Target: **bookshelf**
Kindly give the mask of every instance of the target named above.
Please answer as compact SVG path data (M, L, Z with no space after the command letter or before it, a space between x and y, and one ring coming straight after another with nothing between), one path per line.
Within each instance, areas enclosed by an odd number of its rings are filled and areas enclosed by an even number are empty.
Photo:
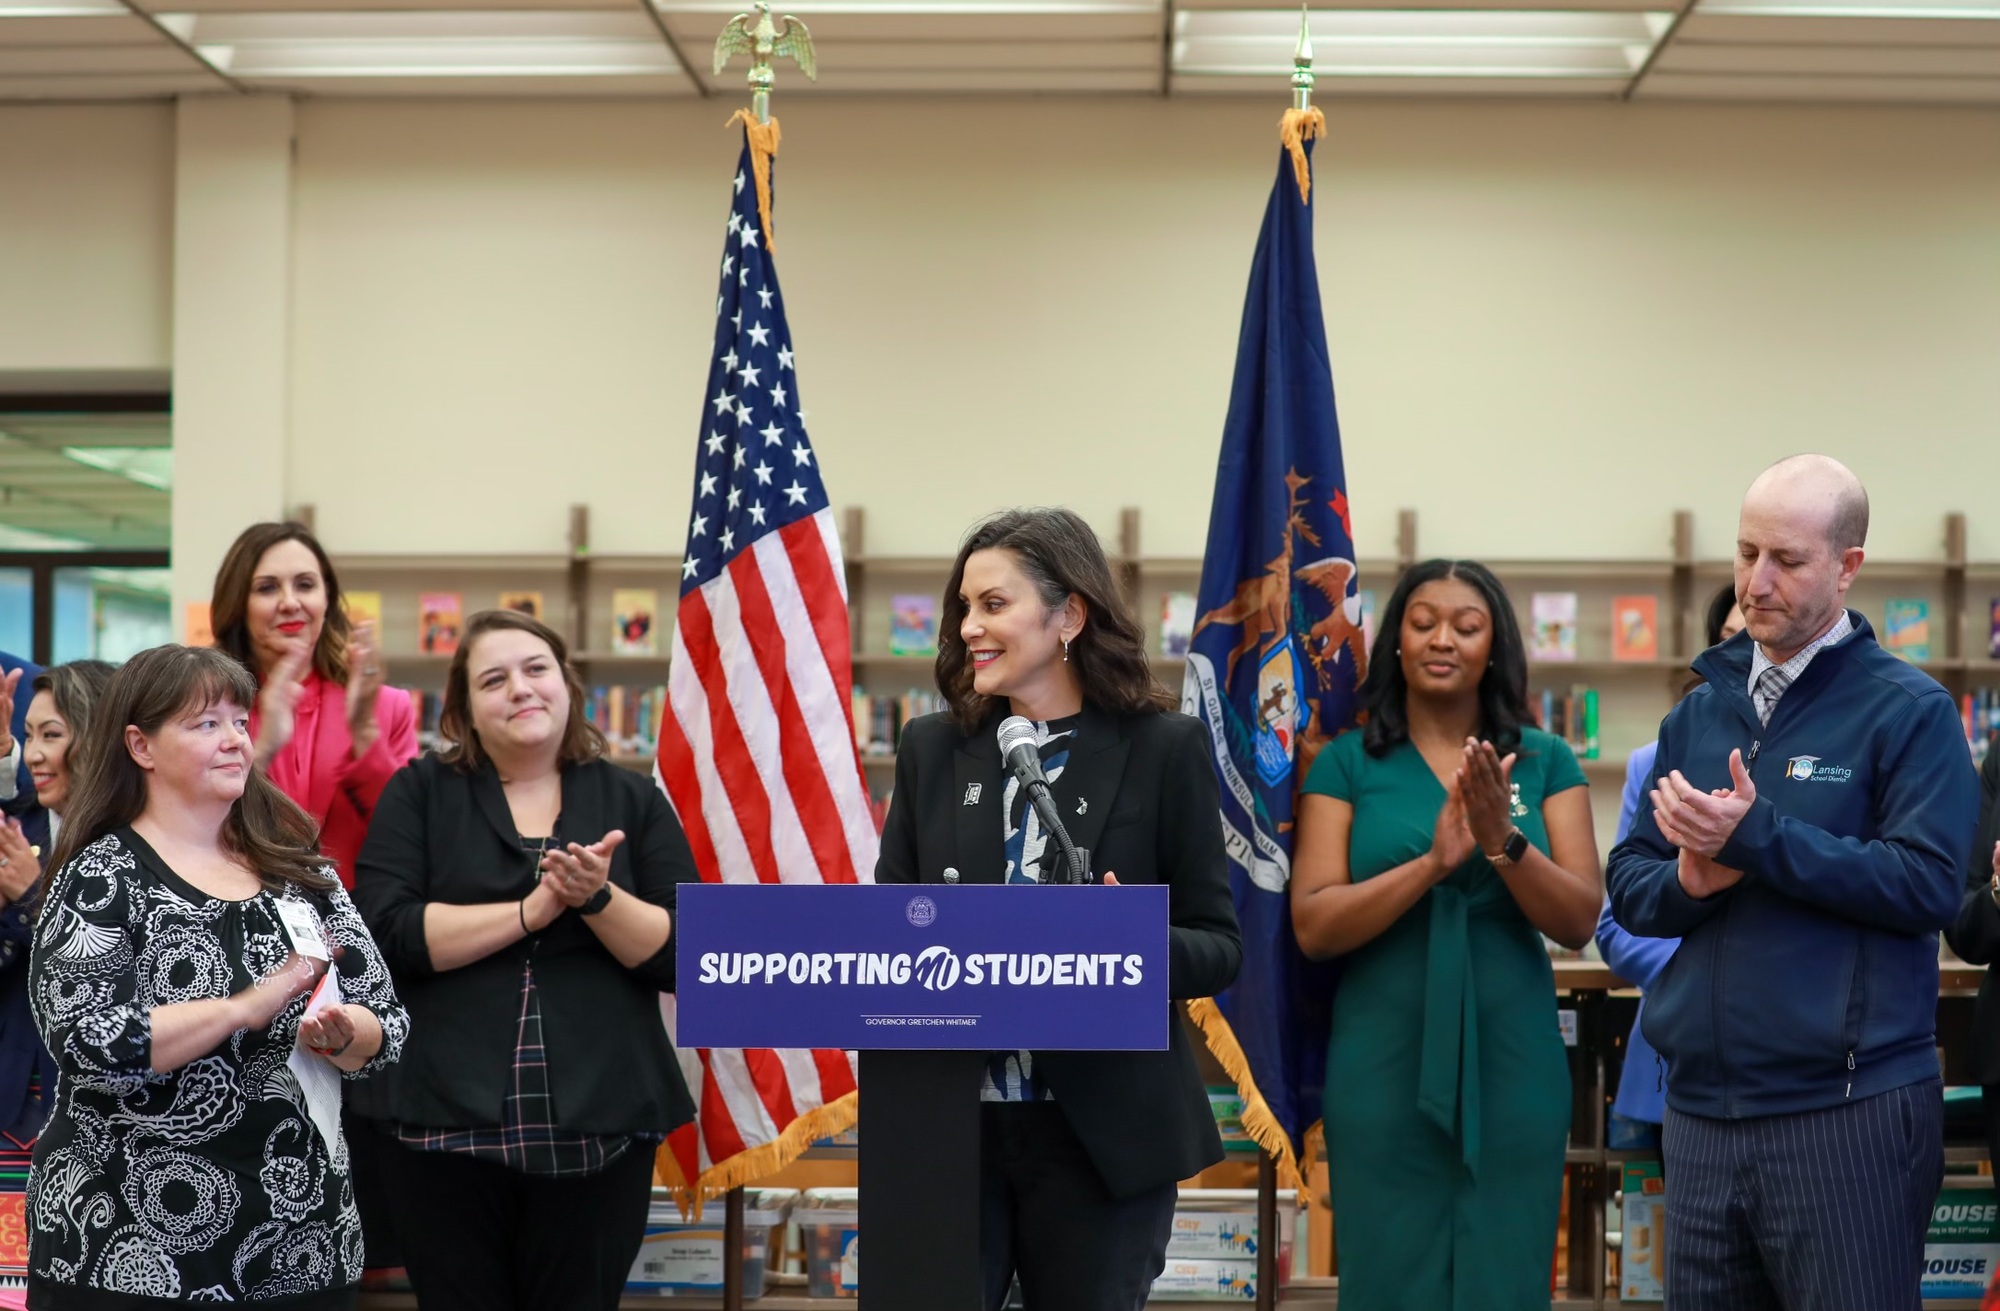
M571 506L566 540L546 553L478 555L335 554L343 588L381 594L383 644L392 682L429 695L440 695L450 658L421 653L417 641L419 597L426 592L459 592L467 613L494 605L502 591L541 591L547 619L566 635L585 686L643 688L664 685L680 559L677 554L595 554L590 547L590 508ZM1659 557L1633 559L1486 559L1506 587L1525 632L1535 592L1569 592L1577 596L1576 660L1530 662L1531 695L1584 683L1599 690L1599 756L1581 762L1591 782L1599 843L1608 851L1625 760L1634 748L1651 739L1688 678L1688 662L1700 648L1702 611L1713 590L1731 579L1731 561L1695 558L1693 515L1683 509L1663 520ZM1889 599L1921 599L1930 610L1931 657L1918 663L1961 698L1980 688L2000 694L2000 660L1988 655L1986 605L2000 595L2000 561L1969 562L1963 514L1943 518L1936 559L1868 561L1848 599L1878 627ZM885 555L868 551L865 511L851 506L840 520L858 690L884 697L932 691L933 656L889 653L891 597L908 592L938 599L954 558L951 554ZM1167 593L1199 590L1201 556L1146 553L1141 510L1127 507L1107 545L1116 577L1143 628L1155 672L1168 689L1179 690L1186 662L1159 654L1161 605ZM654 590L660 599L659 655L629 655L612 651L612 594L632 587ZM1632 594L1658 596L1659 655L1648 660L1612 659L1611 598ZM1360 560L1360 583L1382 606L1401 571L1420 558L1418 514L1408 508L1398 513L1395 556ZM874 791L887 790L894 766L894 752L867 751L861 761ZM650 770L650 753L632 750L615 756L622 765ZM293 514L311 524L311 506L301 506Z

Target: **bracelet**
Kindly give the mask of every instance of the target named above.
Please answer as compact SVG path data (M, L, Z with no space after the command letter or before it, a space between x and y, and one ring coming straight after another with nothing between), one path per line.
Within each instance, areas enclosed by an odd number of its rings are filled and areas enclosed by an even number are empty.
M337 1058L345 1053L351 1046L354 1040L352 1036L337 1049L314 1048L315 1053L330 1059Z
M517 904L517 908L524 937L530 935L532 931L526 923L525 914L525 905L526 897L523 897Z

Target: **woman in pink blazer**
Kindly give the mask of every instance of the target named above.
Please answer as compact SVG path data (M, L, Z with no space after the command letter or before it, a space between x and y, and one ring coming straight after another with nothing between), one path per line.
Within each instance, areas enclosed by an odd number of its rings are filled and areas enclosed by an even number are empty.
M383 686L382 661L372 623L349 624L332 564L316 539L300 523L258 523L243 531L226 556L215 580L210 613L216 644L242 662L256 676L261 692L251 722L257 760L277 786L319 823L322 853L337 864L342 883L352 888L355 860L377 800L391 775L418 755L414 710L408 692Z

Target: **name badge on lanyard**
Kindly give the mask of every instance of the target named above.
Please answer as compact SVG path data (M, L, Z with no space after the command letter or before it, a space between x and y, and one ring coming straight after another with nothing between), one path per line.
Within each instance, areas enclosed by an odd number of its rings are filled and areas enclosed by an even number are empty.
M293 898L275 899L276 909L294 951L301 956L330 962L333 956L325 940L318 917L308 904Z

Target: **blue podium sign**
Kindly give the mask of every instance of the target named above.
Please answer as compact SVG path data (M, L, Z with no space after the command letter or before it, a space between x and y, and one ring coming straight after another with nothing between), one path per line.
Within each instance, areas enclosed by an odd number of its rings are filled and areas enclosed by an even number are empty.
M683 885L676 914L678 1046L735 1048L1157 1050L1167 1047L1168 890L1165 886Z

